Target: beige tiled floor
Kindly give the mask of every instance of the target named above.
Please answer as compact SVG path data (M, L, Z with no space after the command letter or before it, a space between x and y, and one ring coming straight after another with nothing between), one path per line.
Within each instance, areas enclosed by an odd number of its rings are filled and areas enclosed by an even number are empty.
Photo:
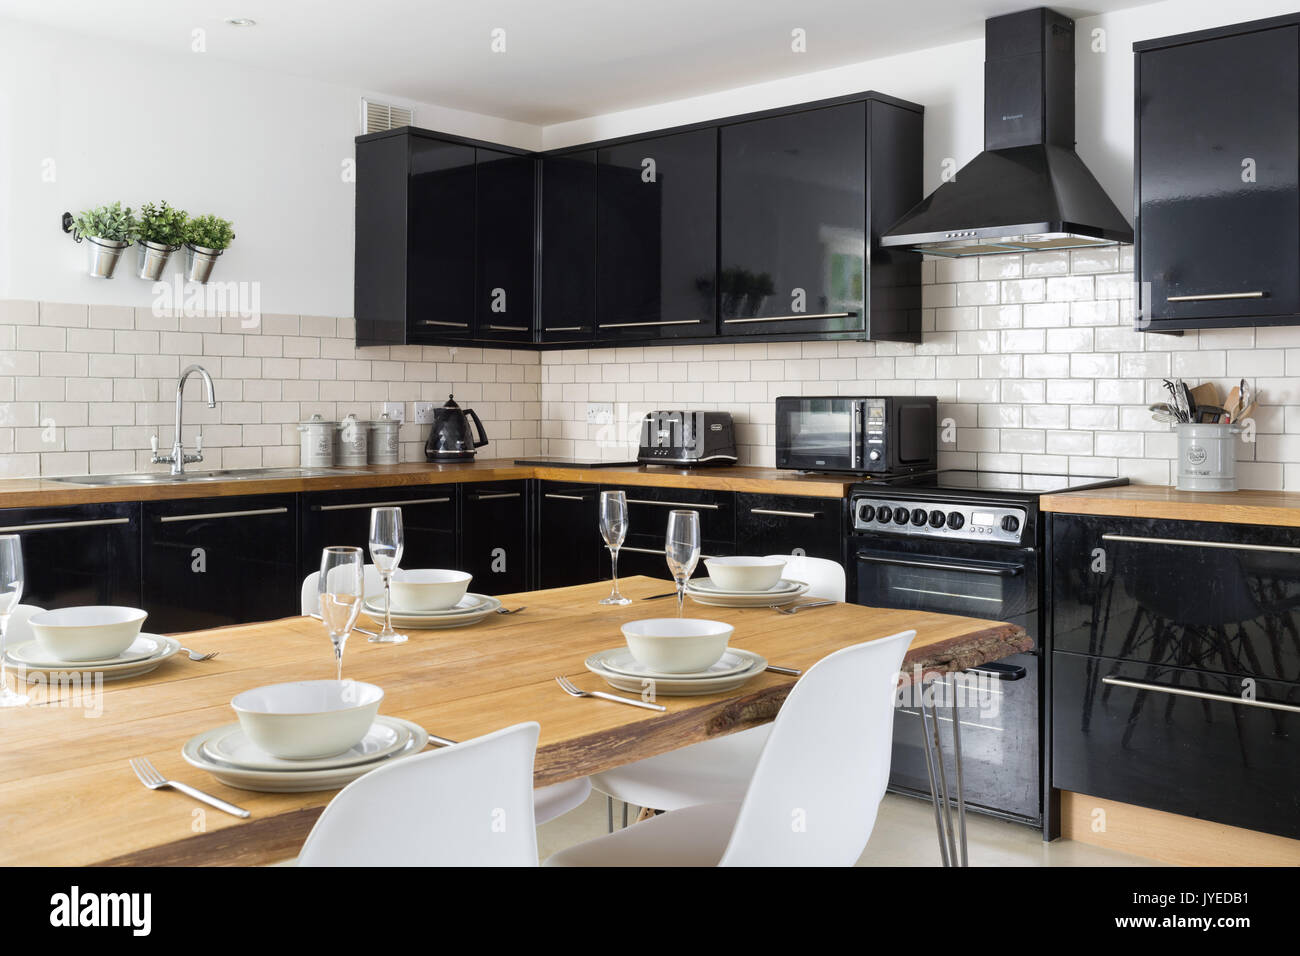
M969 857L971 866L1128 866L1161 865L1150 860L1062 839L1045 845L1037 829L977 814L967 816ZM882 804L871 838L858 866L939 866L940 860L931 803L888 793ZM606 833L605 799L595 792L583 806L539 828L539 852L543 858L560 849ZM620 823L621 805L615 804L615 826Z

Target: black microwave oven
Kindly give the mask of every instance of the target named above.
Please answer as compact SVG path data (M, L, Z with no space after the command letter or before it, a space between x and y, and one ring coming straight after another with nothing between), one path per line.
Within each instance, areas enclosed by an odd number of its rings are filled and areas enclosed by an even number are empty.
M841 472L868 475L898 475L937 469L937 398L929 396L856 397L852 396L788 396L775 399L775 463L778 468L826 472Z

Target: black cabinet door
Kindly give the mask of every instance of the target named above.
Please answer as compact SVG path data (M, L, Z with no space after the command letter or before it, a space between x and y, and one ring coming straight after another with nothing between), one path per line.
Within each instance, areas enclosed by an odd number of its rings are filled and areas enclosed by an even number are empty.
M720 318L723 335L860 331L865 330L865 281L867 262L867 104L859 102L723 126L720 141Z
M529 551L527 485L522 480L465 485L461 490L462 500L460 530L461 568L474 576L469 589L477 593L492 595L523 591L528 589Z
M475 338L526 343L532 340L536 235L536 161L534 157L478 148L476 152L477 180L477 201Z
M598 510L599 490L597 486L554 482L542 482L539 491L538 549L538 578L540 588L562 587L598 581L601 576L599 559L604 547L600 534Z
M407 285L408 341L419 343L469 337L476 315L475 266L476 235L475 218L475 149L469 146L411 134L408 207L405 227L408 245L407 267L403 278ZM365 240L358 234L358 245Z
M354 311L357 346L404 344L407 340L408 209L410 202L410 142L406 135L388 135L357 141L356 148L354 281Z
M587 341L594 337L596 266L596 151L585 151L544 157L541 161L541 216L540 335L543 343Z
M736 495L736 553L745 555L798 554L828 559L843 563L843 531L847 526L846 499L813 498L798 496L781 496L740 493Z
M1138 326L1157 330L1294 321L1300 306L1300 28L1288 26L1140 52L1137 64L1137 269L1144 299Z
M371 563L368 549L371 508L400 506L403 518L404 548L400 566L408 569L455 568L457 564L456 507L457 484L408 487L309 492L299 495L301 555L299 569L302 577L320 569L322 550L330 546L355 546L367 552L366 562Z
M1258 680L1247 687L1239 676L1152 664L1141 664L1057 651L1053 654L1052 785L1061 789L1294 838L1300 837L1300 684Z
M178 632L299 615L301 580L298 572L295 498L291 495L266 495L143 503L142 508L142 587L149 628L158 632Z
M603 339L643 339L710 336L716 333L717 171L717 131L705 129L640 140L599 149L597 161L597 272L596 295L597 337Z
M151 609L140 601L140 505L134 502L61 507L8 509L0 510L0 534L20 536L25 575L21 602L47 609L88 605L118 605ZM147 627L159 631L151 614Z

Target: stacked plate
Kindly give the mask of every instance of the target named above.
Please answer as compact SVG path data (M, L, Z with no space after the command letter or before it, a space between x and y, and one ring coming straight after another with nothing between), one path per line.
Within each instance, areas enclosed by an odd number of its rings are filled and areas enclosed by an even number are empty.
M154 634L142 633L122 652L112 657L96 660L71 662L55 660L35 640L24 642L6 650L5 659L9 666L23 670L27 682L48 681L50 674L101 674L104 681L127 678L149 673L180 650L180 642L172 638Z
M768 661L760 655L737 648L729 648L715 664L698 673L676 674L659 673L639 664L625 646L595 653L586 659L585 666L616 689L640 694L652 681L656 695L669 696L698 696L726 692L739 687L765 670Z
M739 608L780 606L793 603L809 589L806 583L782 578L773 588L759 591L722 589L708 577L689 581L686 586L686 594L699 605Z
M221 783L239 789L267 792L302 792L338 789L386 762L419 753L428 743L428 734L418 725L398 718L379 715L360 742L341 754L322 758L293 760L276 757L255 746L236 722L198 734L183 745L182 755L188 763L209 773Z
M495 597L468 592L457 604L445 610L418 612L401 611L395 604L391 616L394 627L405 629L438 629L465 626L482 620L500 609L503 603ZM384 617L384 596L382 592L365 597L363 608L366 614L377 621L382 621Z

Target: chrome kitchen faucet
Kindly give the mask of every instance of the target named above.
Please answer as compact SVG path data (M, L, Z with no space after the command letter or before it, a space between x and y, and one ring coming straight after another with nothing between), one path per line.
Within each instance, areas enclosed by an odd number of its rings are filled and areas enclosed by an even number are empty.
M206 387L208 408L216 408L213 381L207 370L195 363L182 370L177 383L174 440L171 456L159 456L158 451L158 438L156 432L151 438L152 457L151 462L155 464L170 463L172 476L183 475L185 464L203 462L202 447L202 430L196 435L194 455L185 454L182 438L182 405L184 385L189 375L196 372L201 376Z

